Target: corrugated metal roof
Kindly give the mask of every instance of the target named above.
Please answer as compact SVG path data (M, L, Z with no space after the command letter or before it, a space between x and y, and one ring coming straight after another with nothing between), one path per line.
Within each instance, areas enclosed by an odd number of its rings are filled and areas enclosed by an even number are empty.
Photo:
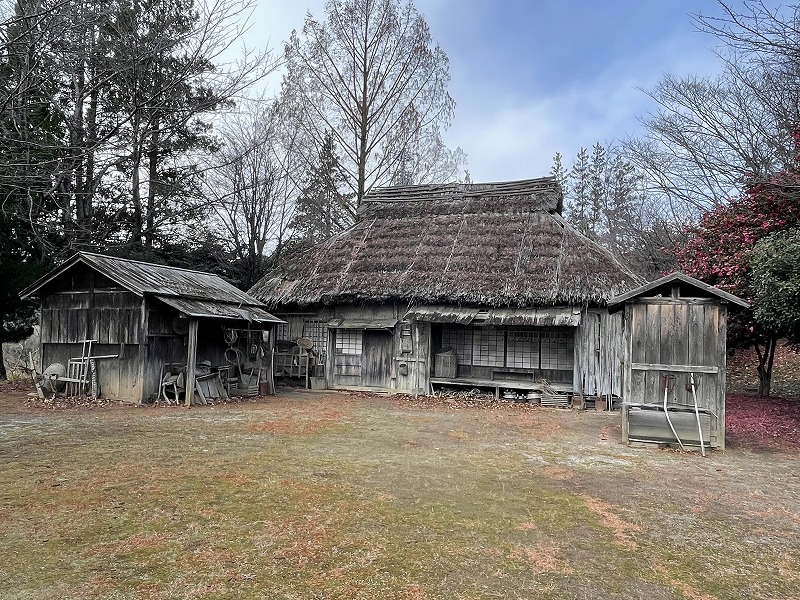
M264 306L261 302L216 275L210 273L167 266L85 252L80 252L21 292L21 296L26 297L36 293L39 289L78 263L86 264L139 296L149 293L173 297L204 299L245 305Z
M140 294L149 293L176 297L205 299L237 303L260 305L259 301L216 275L203 272L89 253L79 253L83 261L97 268L103 274Z
M470 308L461 308L445 306L422 306L411 309L406 316L424 322L468 324L477 325L517 325L540 326L568 326L577 327L580 323L581 315L579 310L571 307L560 307L529 309L499 308L490 309Z
M85 252L80 252L20 293L21 298L29 297L79 263L85 264L130 291L138 295L153 294L160 300L193 318L209 318L241 320L264 323L280 323L285 322L270 314L263 303L214 274Z
M157 295L156 298L183 313L188 317L199 318L211 318L241 320L260 323L284 323L286 322L272 315L262 308L251 306L241 306L210 301L167 297Z

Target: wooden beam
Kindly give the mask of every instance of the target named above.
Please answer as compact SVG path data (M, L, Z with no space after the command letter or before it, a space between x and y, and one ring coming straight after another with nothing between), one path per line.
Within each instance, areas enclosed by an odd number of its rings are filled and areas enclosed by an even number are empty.
M690 373L702 373L715 374L719 372L719 368L711 366L691 365L678 365L662 364L640 363L631 363L631 369L645 371L649 370L654 371Z
M146 297L142 297L139 309L140 313L138 334L138 351L137 382L135 395L138 399L138 404L143 404L146 399L145 395L146 389L145 379L147 374L146 366L149 359L148 332L149 326L148 322L149 316ZM157 384L156 392L160 394L160 380Z
M189 323L187 361L185 397L185 406L188 407L192 404L196 378L195 368L196 362L196 358L198 326L198 319L191 319Z

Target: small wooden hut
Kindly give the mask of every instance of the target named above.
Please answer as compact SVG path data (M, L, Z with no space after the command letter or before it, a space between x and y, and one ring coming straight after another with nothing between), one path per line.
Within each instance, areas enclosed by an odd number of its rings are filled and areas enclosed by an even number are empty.
M681 273L674 273L612 299L609 304L610 312L624 310L625 335L626 339L623 380L623 441L654 442L723 448L725 443L726 326L728 305L748 307L744 300Z
M89 342L91 356L97 356L96 375L102 395L111 399L140 402L158 397L164 379L172 365L184 365L185 402L190 403L195 392L196 364L203 363L214 369L228 368L232 358L239 358L248 351L247 338L261 342L264 330L269 331L283 321L271 315L259 301L213 274L84 252L80 252L21 292L21 297L38 296L41 301L41 369L53 364L67 365L86 353Z
M493 389L496 394L548 394L565 403L569 393L581 396L617 396L621 395L622 315L609 315L605 307L609 299L643 283L609 253L574 229L561 216L563 192L554 178L494 183L397 186L373 191L364 199L357 223L346 231L284 261L248 291L289 323L277 333L290 344L304 337L318 360L317 371L328 388L360 388L425 393L438 386Z

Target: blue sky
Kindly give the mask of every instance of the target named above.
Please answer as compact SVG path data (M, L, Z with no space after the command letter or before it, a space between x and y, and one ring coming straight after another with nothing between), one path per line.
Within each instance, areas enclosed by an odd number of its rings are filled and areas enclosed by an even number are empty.
M664 73L710 75L719 70L719 61L712 52L717 40L697 31L690 14L720 15L721 7L713 0L415 0L415 7L426 18L434 38L450 57L451 93L457 104L455 119L444 137L450 147L460 146L467 154L472 181L498 181L547 175L555 152L561 152L568 167L581 146L590 147L596 140L605 143L640 133L639 118L654 108L650 99L636 88L652 88ZM249 46L266 44L280 52L293 27L301 30L306 10L321 18L325 0L262 0L253 15L253 25L247 41Z

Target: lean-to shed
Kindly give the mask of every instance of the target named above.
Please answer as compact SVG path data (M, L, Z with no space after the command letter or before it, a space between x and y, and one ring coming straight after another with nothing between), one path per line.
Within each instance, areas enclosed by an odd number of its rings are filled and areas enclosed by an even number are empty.
M219 367L227 364L232 352L226 358L226 350L246 336L225 334L225 330L242 332L257 331L260 340L262 330L269 330L282 321L269 313L261 302L213 274L85 252L80 252L21 292L22 297L37 296L41 302L40 328L41 336L40 361L43 369L55 362L64 365L85 351L84 340L92 340L92 355L112 357L97 361L97 375L102 395L111 399L140 402L157 397L166 366L175 363L186 365L186 390L190 401L193 389L195 363L204 362Z
M622 318L607 313L606 301L643 283L608 252L575 230L561 216L563 192L554 178L546 178L494 183L397 186L375 190L364 199L358 220L350 229L319 244L308 251L285 258L274 271L267 273L249 292L289 323L278 334L291 343L302 336L313 342L318 362L317 371L331 388L363 388L427 393L434 386L492 387L496 393L557 392L566 399L566 394L617 396L621 395Z
M681 273L674 273L614 298L609 304L610 312L623 310L626 342L623 377L623 438L625 442L635 441L677 443L723 448L725 443L726 325L728 306L748 307L747 303L740 298ZM698 409L695 413L695 398Z

